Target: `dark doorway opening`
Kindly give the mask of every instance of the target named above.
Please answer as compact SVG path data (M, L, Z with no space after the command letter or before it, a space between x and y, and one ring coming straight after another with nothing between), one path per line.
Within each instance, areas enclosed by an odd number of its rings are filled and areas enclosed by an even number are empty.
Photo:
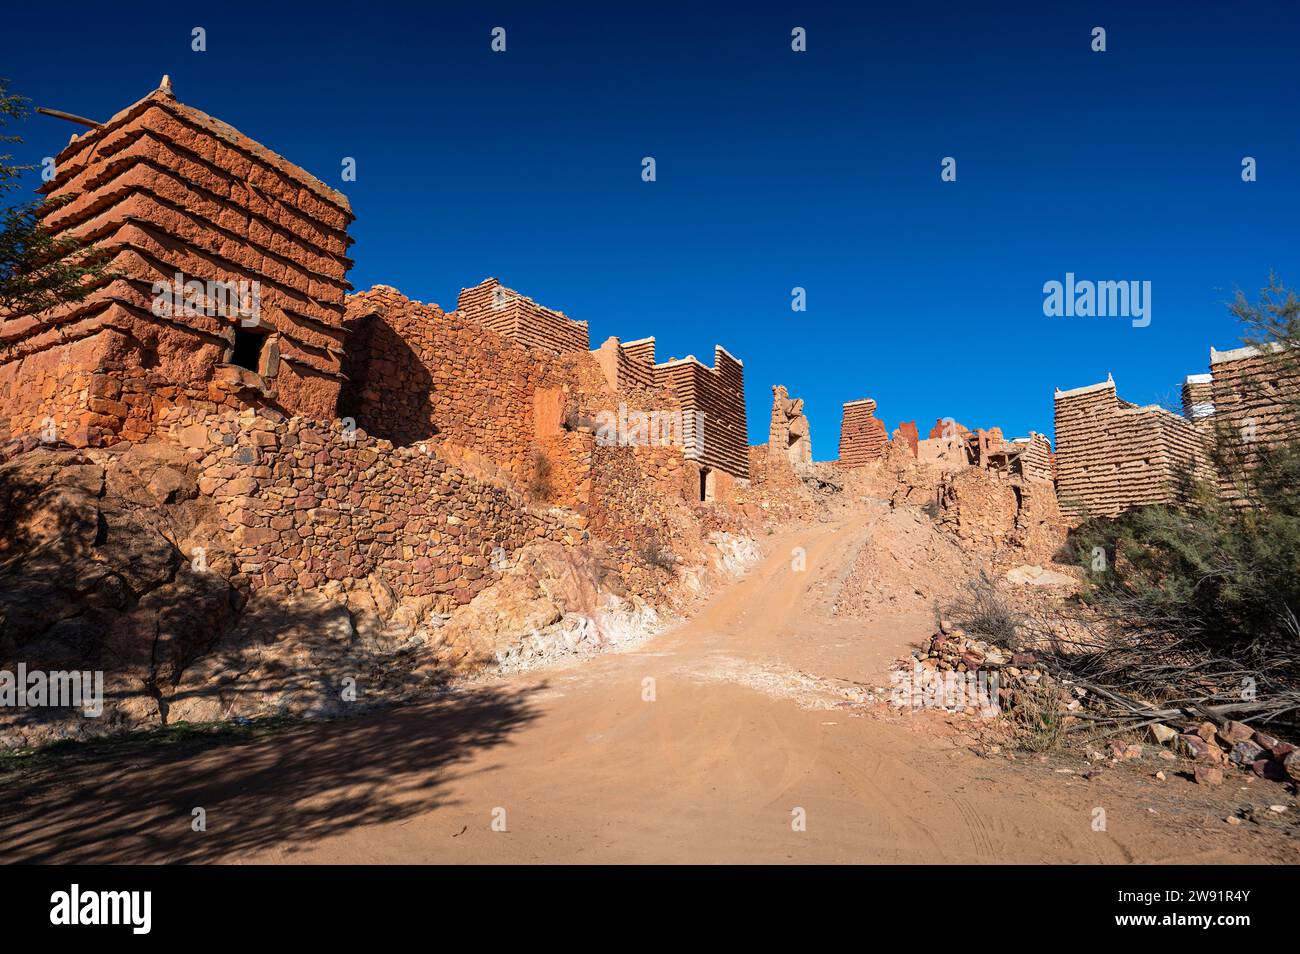
M234 341L230 363L259 374L266 336L250 330L236 326L234 334Z
M715 486L715 479L713 469L702 466L699 473L699 499L702 503L714 500Z

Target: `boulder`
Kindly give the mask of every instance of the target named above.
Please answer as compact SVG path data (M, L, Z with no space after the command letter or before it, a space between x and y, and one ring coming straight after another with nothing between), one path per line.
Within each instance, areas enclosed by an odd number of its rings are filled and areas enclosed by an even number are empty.
M1222 784L1224 780L1224 774L1223 769L1217 766L1207 765L1197 765L1194 770L1194 779L1199 784L1214 786Z
M1293 750L1284 757L1281 764L1283 769L1289 778L1300 783L1300 750Z
M1149 731L1152 741L1162 745L1172 744L1178 735L1177 731L1165 725L1158 723L1149 726Z
M1224 747L1230 749L1238 743L1250 740L1255 732L1249 726L1237 721L1228 721L1216 731L1217 738Z
M1249 740L1236 742L1229 753L1229 759L1232 763L1242 767L1249 767L1264 754L1264 749Z

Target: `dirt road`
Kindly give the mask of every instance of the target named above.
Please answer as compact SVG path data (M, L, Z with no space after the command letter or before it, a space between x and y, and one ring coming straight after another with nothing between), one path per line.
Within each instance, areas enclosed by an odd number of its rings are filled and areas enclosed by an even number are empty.
M0 858L53 861L398 862L1084 862L1211 862L1279 860L1286 841L1224 827L1220 808L1201 800L1196 786L1118 773L1090 783L1033 759L981 758L937 731L934 713L895 717L862 703L864 687L888 685L887 664L929 633L930 620L921 615L865 620L832 619L828 605L849 556L871 531L869 517L776 537L766 560L704 607L691 622L638 648L559 669L495 680L442 701L301 728L250 743L191 752L147 750L110 764L77 764L46 774L0 813ZM791 550L806 549L806 571L791 570ZM197 808L206 814L206 831L191 830ZM1094 830L1097 808L1105 810L1105 831ZM1174 783L1192 794L1174 799Z

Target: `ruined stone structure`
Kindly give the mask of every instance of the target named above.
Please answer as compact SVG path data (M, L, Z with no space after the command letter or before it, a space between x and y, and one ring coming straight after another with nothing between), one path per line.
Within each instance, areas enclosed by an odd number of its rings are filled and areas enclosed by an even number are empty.
M532 299L504 286L495 278L487 278L479 285L461 290L458 298L457 311L464 317L481 323L492 330L534 349L559 353L587 351L589 346L588 322L572 320L561 312L542 306Z
M812 458L809 420L803 413L803 399L791 399L784 385L774 385L773 390L773 404L768 446L769 455L774 458L785 458L791 465L798 466L810 463Z
M1181 390L1182 404L1185 418L1200 423L1209 423L1215 414L1213 392L1212 373L1187 375Z
M719 345L715 346L713 367L708 367L693 356L656 363L654 337L624 343L612 336L598 349L592 352L610 387L619 393L666 396L669 406L680 413L684 431L686 456L712 471L719 471L741 480L749 477L748 438L744 391L743 363Z
M655 366L655 337L649 337L623 343L619 338L611 336L597 349L592 352L600 366L610 386L616 390L623 392L639 389L644 393L657 388Z
M713 367L706 366L692 355L682 359L673 359L655 366L655 382L672 392L686 422L688 456L710 469L718 470L745 480L749 474L748 442L742 362L718 344L715 348Z
M884 423L875 417L876 402L870 398L846 402L843 406L838 462L841 466L850 467L860 466L884 458L887 433Z
M445 313L437 306L412 301L390 286L376 286L347 300L349 349L345 364L349 381L339 403L340 416L353 418L360 429L401 446L424 441L450 444L475 451L517 479L527 477L529 453L539 435L535 419L540 390L561 397L550 432L554 433L564 415L562 394L572 379L553 352L534 350L457 312Z
M969 433L968 429L952 418L938 418L926 437L931 440L948 439L956 437L964 437Z
M913 458L918 457L920 441L918 428L915 421L901 422L894 435L895 440L901 439L908 447Z
M1054 463L1062 509L1075 520L1084 514L1110 517L1132 507L1173 501L1185 473L1203 480L1213 479L1211 452L1217 445L1224 457L1250 467L1252 455L1276 446L1300 427L1296 414L1300 397L1300 367L1293 356L1275 348L1245 347L1223 352L1210 348L1210 372L1188 375L1181 386L1182 417L1157 406L1137 407L1117 398L1113 380L1056 394L1057 456ZM1228 472L1218 474L1220 493L1229 498L1239 493Z
M1112 378L1106 382L1064 391L1057 389L1055 396L1057 490L1062 511L1069 517L1112 516L1135 506L1173 501L1182 472L1204 472L1208 462L1200 431L1188 420L1155 405L1140 407L1119 399Z
M1210 412L1215 426L1251 449L1272 449L1288 436L1294 438L1297 426L1297 404L1300 400L1300 365L1293 354L1285 354L1274 348L1245 347L1227 351L1210 350Z
M590 353L587 326L489 279L461 292L456 313L411 301L384 285L348 300L347 227L353 217L345 197L225 124L177 102L167 84L90 132L75 138L57 159L58 176L43 190L72 200L49 213L46 223L54 232L97 243L109 256L114 279L81 303L38 315L6 315L0 325L0 441L20 438L85 446L148 438L170 408L201 414L254 408L347 424L402 446L425 440L475 456L477 464L527 482L542 444L557 455L555 477L580 498L590 488L572 426L581 411L677 411L681 417L677 454L697 469L679 479L716 498L718 477L747 478L748 459L742 364L719 346L711 369L692 358L656 364L653 338L614 346L614 366L605 367L605 352Z
M177 101L166 84L95 129L75 137L56 159L57 176L40 191L71 200L48 211L43 222L55 234L96 242L108 257L113 279L81 302L38 315L8 315L0 324L0 439L52 430L60 441L80 446L141 439L152 432L163 409L179 404L208 409L259 405L317 417L332 417L342 384L346 334L343 324L351 210L345 197L229 126Z

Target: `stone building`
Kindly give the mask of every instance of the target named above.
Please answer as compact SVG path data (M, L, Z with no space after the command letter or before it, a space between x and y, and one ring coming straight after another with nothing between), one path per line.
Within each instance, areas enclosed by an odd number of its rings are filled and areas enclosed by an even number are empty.
M1214 423L1217 430L1255 448L1270 449L1277 446L1286 438L1294 438L1297 427L1297 405L1300 401L1300 364L1295 356L1276 348L1269 349L1249 346L1226 351L1210 350L1210 375L1200 376L1209 378L1207 409L1202 398L1202 414Z
M674 412L679 457L694 463L701 496L717 496L717 475L745 480L749 466L742 363L718 345L711 368L691 357L656 364L653 337L590 352L588 326L490 279L460 292L455 313L409 300L384 285L348 300L350 206L344 196L224 123L176 101L167 80L159 89L73 141L56 157L57 176L42 191L69 200L48 213L45 224L55 233L93 242L107 254L112 277L82 302L37 315L0 315L0 441L31 435L81 446L147 438L159 427L162 414L179 406L198 413L255 408L354 425L401 446L428 440L473 450L517 480L523 480L532 446L543 430L553 439L587 396L590 411Z
M460 290L457 311L463 316L534 349L559 353L585 351L589 349L588 322L572 320L561 312L542 306L532 299L504 286L496 278L488 278L475 287Z
M838 464L845 467L861 466L883 458L888 435L884 423L875 417L876 403L873 399L860 399L844 403L839 445Z
M713 367L706 366L692 355L657 363L655 338L649 337L625 343L612 336L592 352L611 388L621 393L630 389L657 391L666 394L670 407L681 414L687 457L707 469L702 479L709 481L709 473L721 472L740 479L749 479L749 463L743 363L720 345L715 346Z
M1200 431L1189 420L1156 405L1140 407L1118 398L1113 378L1105 382L1055 393L1056 464L1057 490L1062 512L1073 520L1088 516L1114 516L1134 506L1170 502L1175 498L1183 473L1205 473L1208 460Z
M774 385L773 390L773 404L768 446L769 455L775 458L782 457L796 467L811 463L812 457L809 421L803 411L803 399L791 399L784 385Z
M55 158L56 177L40 191L67 201L46 211L43 224L55 234L94 242L107 254L112 279L80 302L37 315L5 315L0 326L0 439L40 432L80 446L143 438L153 431L162 409L179 404L213 407L264 406L317 417L332 417L343 382L344 316L351 210L346 197L226 124L176 100L166 83L96 128L76 136Z

